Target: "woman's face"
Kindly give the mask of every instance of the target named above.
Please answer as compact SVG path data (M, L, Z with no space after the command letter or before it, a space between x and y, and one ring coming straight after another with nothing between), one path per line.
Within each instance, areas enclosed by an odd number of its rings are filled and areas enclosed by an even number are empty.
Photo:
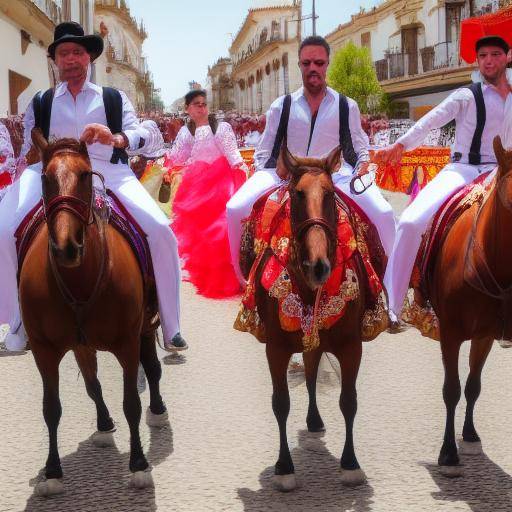
M196 96L187 107L186 110L190 117L194 120L208 116L209 113L206 98L202 96Z

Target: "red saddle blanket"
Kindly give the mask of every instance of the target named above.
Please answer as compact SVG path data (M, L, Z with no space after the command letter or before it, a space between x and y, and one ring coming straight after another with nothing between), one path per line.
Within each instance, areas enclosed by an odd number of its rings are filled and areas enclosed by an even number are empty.
M426 336L439 340L439 327L436 315L428 301L430 294L429 286L435 266L436 258L449 230L463 213L476 203L481 204L487 193L491 190L494 180L495 172L489 172L481 175L471 183L454 192L444 203L433 218L423 236L421 244L417 254L410 281L410 288L421 292L425 304L419 304L414 300L410 301L406 296L402 317L405 321L415 326Z
M290 215L290 203L287 187L283 186L269 193L255 204L251 216L246 220L241 255L243 260L247 253L252 252L254 261L248 277L248 283L235 324L236 329L253 334L259 341L266 342L264 327L258 315L255 293L257 285L261 285L271 297L278 299L280 327L287 332L302 331L304 350L315 349L319 343L319 329L328 329L342 318L349 302L359 297L360 287L358 275L365 275L366 304L367 308L362 327L363 338L369 340L374 338L387 327L387 317L384 306L381 280L385 266L385 257L375 229L361 209L338 190L337 205L338 222L337 229L336 263L329 278L318 293L316 304L306 304L301 297L289 265L292 239ZM258 270L265 255L267 256L261 274ZM261 275L260 282L256 283L257 275Z
M107 190L107 194L96 194L93 203L93 208L100 218L105 219L127 240L137 258L145 283L154 278L151 256L146 235L139 225L122 204L112 191ZM18 268L21 269L26 254L34 237L45 220L44 209L41 201L29 213L22 222L15 233L16 244L18 259Z

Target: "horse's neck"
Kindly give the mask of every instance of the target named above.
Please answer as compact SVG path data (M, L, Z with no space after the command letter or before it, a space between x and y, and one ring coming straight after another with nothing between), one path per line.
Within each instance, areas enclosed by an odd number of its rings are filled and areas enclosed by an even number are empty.
M512 211L505 206L498 190L497 184L482 208L476 227L476 231L475 235L477 240L481 244L489 266L497 280L500 282L509 281L512 277L512 267L509 263L512 259Z

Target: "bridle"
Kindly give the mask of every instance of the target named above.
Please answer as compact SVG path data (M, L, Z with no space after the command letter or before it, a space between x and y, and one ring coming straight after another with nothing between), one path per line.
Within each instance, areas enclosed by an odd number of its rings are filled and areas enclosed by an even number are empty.
M103 175L95 171L85 171L90 177L91 182L90 191L90 197L87 202L75 196L65 195L58 195L47 202L45 195L45 174L43 169L42 179L43 183L43 206L45 219L48 227L49 253L49 259L51 267L57 286L65 301L70 307L74 313L77 330L77 335L79 343L85 344L87 339L84 326L87 314L96 300L104 283L104 277L108 263L108 247L106 243L105 228L104 223L93 209L94 193L92 182L93 176L98 176L105 189L105 181ZM99 260L100 268L91 294L87 300L80 300L76 298L64 279L55 260L54 252L57 246L52 234L51 228L55 215L61 211L67 211L79 220L85 233L89 225L96 224L100 238L100 256ZM61 149L54 152L51 158L58 154L81 154L73 149Z

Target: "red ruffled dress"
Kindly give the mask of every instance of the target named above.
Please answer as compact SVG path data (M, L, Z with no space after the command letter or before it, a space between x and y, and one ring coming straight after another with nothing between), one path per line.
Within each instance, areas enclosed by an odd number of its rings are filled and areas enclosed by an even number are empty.
M193 283L200 295L211 298L225 298L235 296L241 292L240 284L235 274L231 261L227 231L226 204L246 179L246 172L238 167L244 164L238 149L235 136L229 124L220 122L215 135L209 125L196 128L194 137L186 126L181 129L169 156L172 165L186 165L182 172L182 179L173 202L173 221L171 226L178 241L178 250L183 263L185 279Z

